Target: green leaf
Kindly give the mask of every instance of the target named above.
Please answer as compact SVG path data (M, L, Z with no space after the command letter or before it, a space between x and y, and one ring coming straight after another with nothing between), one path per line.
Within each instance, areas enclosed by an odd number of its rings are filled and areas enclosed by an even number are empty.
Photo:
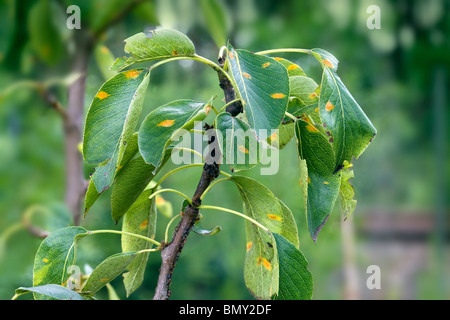
M85 285L82 290L89 293L95 293L118 276L123 273L130 264L138 254L137 252L128 252L122 253L115 254L109 257L100 263L93 271L90 275Z
M55 16L56 16L54 8L51 1L47 0L41 0L35 3L29 13L28 24L28 30L30 38L30 45L42 61L49 65L55 65L60 59L64 51L64 44L57 25L54 20Z
M229 24L226 13L227 13L226 9L220 1L216 0L200 0L200 7L202 11L205 22L205 26L214 40L218 48L222 46L226 45L229 28Z
M89 109L86 120L83 143L83 154L86 161L93 163L103 163L96 170L92 178L99 194L109 188L114 178L117 165L121 160L128 142L132 137L141 112L145 95L145 91L149 82L150 74L142 69L137 69L120 73L115 76L104 84L96 95Z
M294 76L289 78L290 88L290 96L297 98L301 101L304 106L308 106L310 105L317 104L319 100L318 95L316 92L318 85L314 80L308 77L302 76Z
M281 235L274 233L273 236L276 242L279 264L279 290L276 298L279 300L309 300L312 298L313 290L313 281L312 276L308 269L308 262L300 251L291 243Z
M244 107L244 111L251 128L255 130L259 139L267 139L271 134L271 130L278 128L285 114L287 108L289 97L289 81L287 69L281 64L275 60L265 56L257 55L245 50L234 50L230 45L228 55L228 63L238 91L237 93L241 100Z
M163 197L159 195L155 197L155 199L157 208L157 212L160 214L161 214L167 218L172 218L173 216L173 208L171 202L168 201L163 198Z
M274 57L272 58L280 63L287 69L289 78L290 77L297 76L302 76L306 77L306 75L302 68L298 65L286 59L277 57Z
M343 213L345 219L349 218L355 209L357 201L353 199L355 194L354 193L354 187L350 184L349 179L354 178L354 172L350 168L353 166L347 162L344 162L344 167L341 172L341 183L339 193L340 197L341 209Z
M215 121L215 126L222 136L222 144L220 148L224 159L223 163L229 164L231 171L237 171L249 169L256 165L259 161L259 144L253 131L251 131L249 126L241 120L233 117L228 113L225 112L218 115Z
M87 235L87 230L80 227L70 227L58 230L52 233L46 238L42 242L35 256L33 271L33 287L49 284L56 284L61 285L65 283L69 276L66 269L74 263L76 250L76 243L80 237ZM39 299L40 299L40 295L34 295Z
M155 205L155 198L149 199L149 196L156 190L148 189L143 192L125 214L122 229L122 231L142 235L151 238L155 237L156 227L156 221L157 217ZM143 282L146 265L148 260L149 252L145 252L138 255L131 264L127 268L128 272L124 274L124 283L128 298ZM152 248L152 243L138 238L126 235L122 235L122 252L146 250Z
M322 49L312 49L312 55L322 64L323 72L319 104L320 116L324 125L330 131L333 138L333 148L336 154L335 165L335 170L340 169L345 161L351 162L353 156L358 158L376 135L376 129L355 100L336 73L338 66L338 61L333 55Z
M295 134L294 131L294 123L292 122L293 123L283 124L278 128L278 133L275 133L271 135L268 139L268 143L277 148L281 150L282 149L291 141Z
M270 299L278 290L278 261L275 243L271 235L252 223L246 221L246 229L247 249L244 270L244 277L246 285L250 291L256 298L263 299ZM230 180L234 182L240 191L244 204L244 213L255 220L267 227L270 231L282 234L298 247L298 239L297 226L290 210L264 186L258 182L250 178L241 176L233 176Z
M159 29L149 31L145 33L138 33L130 37L125 40L125 52L131 54L132 57L118 58L111 69L122 70L134 64L161 59L165 59L182 56L191 56L195 55L195 47L189 38L181 32L166 28L157 28Z
M139 136L138 141L139 145L139 149L146 163L151 164L158 168L161 164L164 152L169 145L177 140L185 131L194 128L194 121L201 121L205 119L209 111L208 104L206 104L190 100L177 100L156 109L149 114L143 122L139 131Z
M104 79L104 80L108 80L113 77L118 73L110 69L110 66L114 63L115 59L114 56L109 49L105 45L101 44L96 47L94 53L95 59L99 69Z
M295 130L298 143L298 152L300 159L306 161L301 164L301 174L302 178L301 182L306 200L306 212L309 232L315 242L319 233L329 216L334 206L339 191L340 183L340 179L339 174L334 174L334 164L335 162L334 153L331 145L325 137L314 125L310 119L304 118L308 121L297 120ZM307 170L307 177L305 181L305 170Z
M45 285L33 287L20 287L15 290L16 295L21 295L32 292L38 295L35 296L59 300L84 300L82 296L76 292L62 286L54 284Z

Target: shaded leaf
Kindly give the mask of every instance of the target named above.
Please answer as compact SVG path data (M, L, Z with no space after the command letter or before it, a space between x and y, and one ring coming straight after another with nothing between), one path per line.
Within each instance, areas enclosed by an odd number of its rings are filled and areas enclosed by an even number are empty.
M32 287L20 287L15 290L16 295L20 295L32 292L36 294L37 297L45 297L46 299L65 300L84 300L82 296L76 292L62 286L54 284L49 284L40 286Z
M268 139L268 143L272 146L277 148L281 150L282 149L291 141L295 134L294 131L294 123L292 122L293 123L283 124L278 128L278 132L273 133Z
M317 104L319 100L319 96L316 92L318 85L314 80L308 77L300 76L294 76L289 78L290 88L290 96L299 99L301 103L305 106L314 105L312 104Z
M306 161L301 163L301 175L303 178L300 182L302 186L306 200L306 212L309 232L313 240L316 241L318 234L325 223L334 206L339 191L340 183L340 179L339 174L334 174L334 153L331 145L328 141L309 119L305 118L307 121L300 120L296 121L296 126L295 130L298 143L298 152L300 159ZM307 177L305 181L305 170L307 170Z
M309 300L312 298L313 290L313 280L310 271L307 269L308 263L302 253L291 243L282 236L278 234L274 233L273 236L276 242L279 264L279 290L276 299L279 300Z
M340 196L341 209L343 213L345 219L351 216L351 215L355 209L357 202L354 198L354 187L350 184L349 179L354 178L354 172L350 168L353 166L347 162L344 162L344 167L341 172L341 183L339 192Z
M205 20L205 26L214 40L218 48L226 45L229 28L229 23L227 15L226 7L218 0L201 0L200 5L203 15L202 15Z
M146 163L154 165L157 169L160 166L163 159L163 155L168 146L179 138L185 131L194 128L194 122L204 120L209 112L208 105L206 104L190 100L177 100L162 106L154 110L146 117L141 126L138 139L139 149Z
M114 56L109 49L105 45L101 44L96 47L94 53L96 63L104 79L104 80L108 80L113 77L118 73L110 69L110 66L114 63L115 59Z
M155 191L152 189L148 189L143 192L125 214L122 229L122 231L142 235L151 238L155 237L156 227L156 221L157 217L155 205L155 198L149 199L149 196ZM142 283L149 255L149 251L138 255L127 268L128 272L124 274L124 283L128 298ZM122 252L146 250L152 248L152 243L138 238L126 235L122 235Z
M248 125L241 120L231 116L229 113L225 112L217 115L215 122L215 126L222 136L222 139L220 147L222 155L224 159L223 163L225 163L229 165L232 171L236 171L249 169L256 165L259 161L259 145L254 132L253 132Z
M266 56L256 55L248 51L242 50L234 50L230 45L228 55L228 63L238 91L237 93L241 100L244 107L244 111L251 129L254 129L259 139L265 139L271 134L271 130L279 127L286 111L289 98L289 81L287 69L281 64L275 60Z
M338 66L338 60L328 52L322 49L313 49L312 54L322 65L323 69L323 73L319 103L320 117L333 137L333 148L336 154L335 165L335 170L340 169L345 161L351 162L353 156L358 158L376 135L376 129L355 100L336 73Z

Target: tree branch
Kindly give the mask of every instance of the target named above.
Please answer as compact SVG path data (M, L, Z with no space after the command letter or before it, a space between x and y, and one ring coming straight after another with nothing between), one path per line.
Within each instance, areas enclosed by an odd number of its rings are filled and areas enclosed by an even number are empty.
M170 288L172 275L177 261L180 255L189 234L198 217L199 211L197 208L201 205L201 197L212 181L218 177L220 172L220 164L215 162L213 159L217 159L215 152L219 151L214 148L209 153L205 160L202 173L196 190L192 198L192 205L187 206L182 214L181 220L177 227L175 228L171 242L162 246L161 253L162 261L158 281L153 300L169 300L171 293ZM224 92L226 102L228 103L236 99L234 89L228 78L218 71L220 86ZM242 104L238 101L225 108L233 117L242 112ZM212 130L212 126L205 125L209 138L208 143L210 147L214 143L216 138ZM225 62L224 58L219 58L219 63L223 67Z

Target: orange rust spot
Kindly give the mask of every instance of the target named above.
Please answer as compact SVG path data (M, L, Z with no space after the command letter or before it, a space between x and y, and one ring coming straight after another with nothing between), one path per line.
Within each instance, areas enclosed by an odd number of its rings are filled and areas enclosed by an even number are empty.
M100 280L101 282L105 282L109 281L109 278L101 278Z
M299 183L301 186L302 184L302 182L300 178Z
M246 249L247 253L251 248L252 246L252 242L250 240L249 242L247 242Z
M335 107L329 100L326 104L325 109L327 111L332 111Z
M109 49L105 46L102 46L100 50L101 50L101 52L105 54L109 53Z
M281 221L282 219L280 216L272 214L267 214L267 217L270 219L274 220Z
M333 64L328 60L326 59L324 60L323 61L323 62L326 66L330 68L334 68Z
M140 224L139 228L141 229L145 229L148 225L149 221L147 219L145 220Z
M96 96L98 99L102 100L108 97L109 96L111 95L109 94L104 91L99 91Z
M242 73L242 74L245 78L250 79L252 78L250 74L246 73Z
M261 264L262 260L262 258L261 257L257 257L256 260L258 266Z
M173 125L175 121L176 120L165 120L160 123L156 125L158 126L163 127L169 127Z
M44 258L41 260L45 263L48 263L50 261L46 258Z
M318 129L313 126L314 125L308 124L306 127L306 129L310 132L314 133L318 132Z
M234 59L234 55L230 50L229 52L229 57L232 61Z
M309 185L311 182L311 180L309 176L308 177L307 181L308 183Z
M266 68L272 63L268 62L263 64L262 65L263 68Z
M330 182L324 181L323 184L328 185L329 183Z
M173 56L177 56L178 55L178 51L177 50L173 50L172 53Z
M264 258L262 258L262 262L264 267L269 271L273 270L272 269L271 263L268 260Z
M270 137L271 142L273 140L278 140L278 136L277 132L274 132Z
M318 97L317 93L313 92L315 93L311 93L309 96L309 99L312 99L310 100L315 99Z
M272 58L277 61L281 61L284 59L277 57Z
M318 113L319 113L319 108L317 108L319 107L315 108L315 112Z
M239 145L241 146L238 146L238 150L243 153L248 154L249 152L248 148L247 150L243 145Z
M275 99L281 99L286 97L286 95L282 93L274 93L276 94L272 94L271 97Z
M299 68L299 66L295 64L290 64L292 65L289 65L287 69L290 70L294 70Z
M247 105L246 104L245 100L243 98L241 101L243 106Z
M143 70L131 70L124 73L124 74L127 79L133 79L137 78L142 71Z

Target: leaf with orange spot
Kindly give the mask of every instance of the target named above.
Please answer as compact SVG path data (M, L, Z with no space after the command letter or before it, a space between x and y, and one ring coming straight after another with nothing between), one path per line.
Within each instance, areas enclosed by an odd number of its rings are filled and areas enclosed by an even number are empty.
M298 144L298 154L301 161L300 169L302 181L308 180L308 184L303 184L302 188L305 199L305 205L308 227L312 239L316 241L319 233L329 216L333 208L338 195L340 184L340 179L339 174L334 173L335 156L332 147L325 136L317 130L310 119L306 118L309 121L297 120L295 131Z
M321 120L327 127L333 138L333 148L336 154L334 171L336 171L343 166L344 161L351 162L353 157L358 158L364 151L370 143L376 134L376 129L353 97L337 74L338 60L330 53L322 49L313 49L311 53L322 65L323 71L319 104L319 109Z
M207 115L207 109L210 104L198 102L190 100L177 100L160 107L152 111L144 120L140 128L138 137L139 149L146 163L151 164L158 168L160 166L166 149L180 138L180 134L183 134L194 127L195 122L203 121Z
M107 258L103 261L93 270L85 284L82 291L93 294L95 293L124 272L128 267L133 260L138 256L138 252L128 252L122 253L115 254Z
M256 134L259 139L267 139L271 134L271 130L276 128L280 125L286 111L289 97L289 81L287 69L280 63L270 57L254 54L245 50L236 50L229 46L229 53L233 55L234 59L228 59L231 73L237 88L237 96L246 102L244 106L244 111L251 128L255 130ZM246 75L251 75L251 77L246 77Z
M302 68L298 65L286 59L276 57L278 58L274 58L276 61L280 63L287 69L289 78L290 77L295 76L305 76L306 78L306 75Z

